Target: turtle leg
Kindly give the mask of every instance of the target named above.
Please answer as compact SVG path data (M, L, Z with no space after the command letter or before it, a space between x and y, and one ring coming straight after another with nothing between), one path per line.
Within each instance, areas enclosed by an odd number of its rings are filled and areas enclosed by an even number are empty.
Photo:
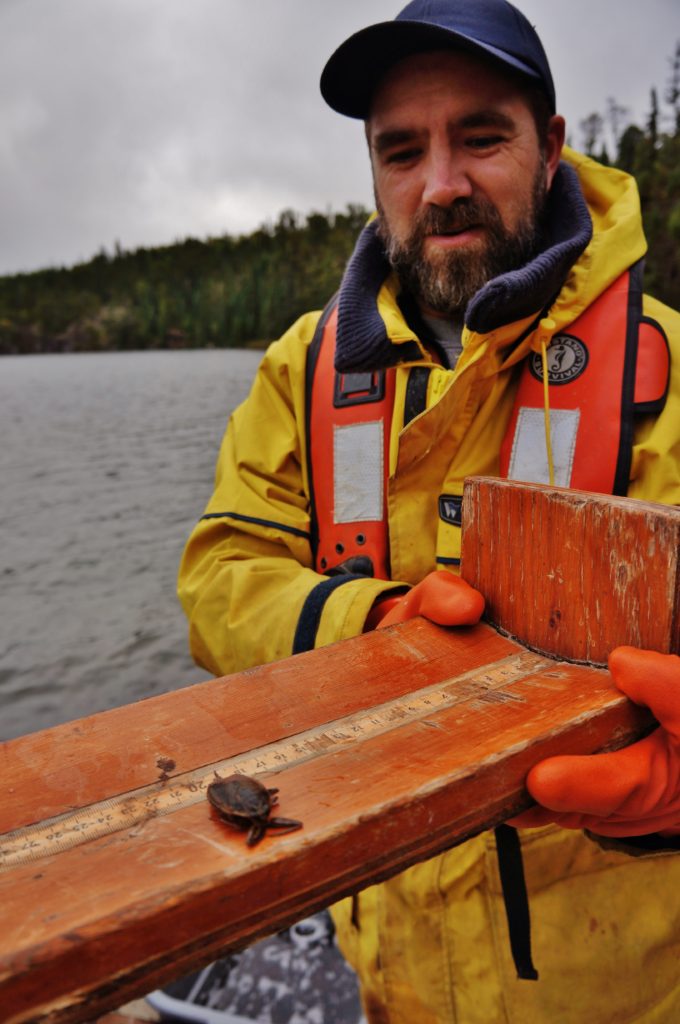
M247 845L252 847L258 843L264 836L267 825L267 823L263 821L254 821L249 831L247 839Z
M303 823L298 820L279 817L272 818L269 818L266 824L266 828L273 828L283 831L279 834L283 834L297 830L303 827Z

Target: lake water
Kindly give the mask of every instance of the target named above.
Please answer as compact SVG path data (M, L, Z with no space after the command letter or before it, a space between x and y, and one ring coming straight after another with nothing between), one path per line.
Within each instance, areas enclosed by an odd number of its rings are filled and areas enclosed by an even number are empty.
M202 680L208 675L194 666L188 654L186 622L175 594L176 573L183 545L211 492L218 447L230 413L248 391L262 353L238 350L201 350L7 357L0 359L0 734L1 740Z
M0 358L0 737L9 738L206 679L207 672L194 666L188 654L186 622L175 593L177 569L184 543L210 497L218 449L231 411L247 394L262 353L238 350L202 350L11 357ZM355 979L334 945L330 917L323 912L169 987L168 992L223 1012L224 1023L364 1024Z

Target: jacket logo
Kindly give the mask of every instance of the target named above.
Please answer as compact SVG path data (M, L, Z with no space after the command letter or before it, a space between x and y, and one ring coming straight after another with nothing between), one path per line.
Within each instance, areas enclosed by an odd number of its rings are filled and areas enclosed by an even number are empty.
M588 351L584 343L576 337L565 334L559 334L554 336L547 350L548 380L550 384L560 385L570 383L581 375L586 369L588 362ZM542 382L543 378L543 369L541 353L533 353L530 359L529 366L531 373L535 379Z
M441 494L439 498L439 515L442 520L452 525L460 527L462 522L462 496Z

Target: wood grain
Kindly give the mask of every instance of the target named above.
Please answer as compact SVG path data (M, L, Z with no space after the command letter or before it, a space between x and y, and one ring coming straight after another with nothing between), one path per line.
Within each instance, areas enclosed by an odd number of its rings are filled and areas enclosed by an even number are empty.
M509 481L479 477L466 480L463 501L462 575L486 596L486 618L532 649L575 661L604 665L611 650L622 643L667 652L680 651L680 510L668 506L532 484L516 485Z

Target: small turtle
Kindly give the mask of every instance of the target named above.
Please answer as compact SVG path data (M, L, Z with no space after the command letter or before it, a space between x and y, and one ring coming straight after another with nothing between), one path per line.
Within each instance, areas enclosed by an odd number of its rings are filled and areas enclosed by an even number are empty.
M234 774L222 780L216 773L216 780L208 785L207 796L210 803L224 821L241 830L248 829L247 846L253 846L260 841L268 828L282 829L288 832L302 828L302 822L293 819L270 817L272 808L278 803L278 788L267 788L255 778L240 774Z

